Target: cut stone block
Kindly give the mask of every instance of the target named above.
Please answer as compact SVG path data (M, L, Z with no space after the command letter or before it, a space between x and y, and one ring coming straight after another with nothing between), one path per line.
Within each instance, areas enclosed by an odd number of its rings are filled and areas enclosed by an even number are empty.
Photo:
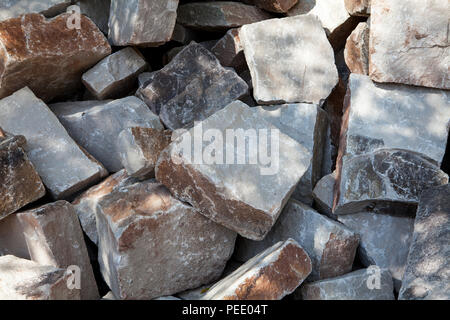
M144 88L140 92L145 101L152 111L159 115L166 127L172 130L192 126L194 122L203 120L232 102L245 95L248 90L247 84L232 70L224 68L213 54L201 45L193 42L185 48L165 67L155 73L151 82Z
M223 227L204 217L191 207L174 198L166 188L153 180L124 187L111 193L103 198L98 205L97 218L97 225L99 237L99 261L103 276L116 297L122 299L150 299L173 294L205 284L215 280L220 276L234 248L236 233Z
M133 127L123 130L119 135L117 143L117 148L120 155L122 165L123 165L129 175L139 178L140 177L145 176L153 172L157 161L161 152L171 143L172 131L168 130L159 130L151 128Z
M307 149L272 125L255 109L249 107L240 101L236 101L198 124L193 128L186 132L162 152L155 169L156 178L170 189L173 194L180 199L191 204L205 216L237 232L244 237L256 240L262 240L275 222L300 179L308 169L312 155ZM271 157L268 158L267 150L271 150ZM253 146L248 148L246 141ZM214 136L215 143L210 142ZM260 147L255 146L259 142Z
M157 115L151 112L143 101L133 96L124 98L105 103L101 102L95 106L83 103L73 102L66 103L77 106L72 109L67 105L51 106L56 115L72 137L84 148L104 165L109 172L117 172L123 168L117 146L117 140L121 131L129 127L135 126L153 128L162 130L163 127Z
M140 46L149 47L161 45L171 40L172 35L175 25L177 14L178 0L155 1L143 0L111 0L109 23L109 39L114 46Z
M351 157L347 156L343 158L340 174L337 178L333 213L337 215L355 213L366 211L381 212L407 212L416 208L418 203L420 194L428 188L447 184L449 180L448 176L433 163L416 153L398 149L386 149Z
M369 16L370 14L371 4L371 0L344 0L345 4L345 6L350 15L357 16Z
M0 128L0 220L1 220L28 204L37 200L45 195L45 188L39 176L24 150L26 143L25 137L21 136L13 136L1 135L2 131Z
M280 300L287 295L291 293L307 278L311 271L311 261L308 255L302 247L291 238L285 241L279 242L250 260L228 276L217 283L203 296L202 300Z
M20 89L27 86L41 99L47 102L55 98L64 98L69 96L81 87L81 75L100 60L111 53L111 48L105 37L90 19L81 14L80 19L80 29L71 29L67 26L72 14L63 14L48 20L41 14L29 14L19 18L15 18L0 22L0 54L3 58L0 62L0 99L8 96Z
M41 13L48 17L51 17L63 12L71 4L71 0L34 0L31 2L28 0L0 0L0 21L6 20L12 18L16 18L23 14L36 13Z
M74 266L78 266L80 273L80 291L81 299L86 300L98 300L99 294L80 225L74 209L70 203L63 201L57 202L45 205L36 209L24 212L18 214L18 218L22 226L29 251L32 260L42 265L49 265L64 269Z
M72 276L68 271L50 266L42 266L32 261L18 258L10 255L0 257L0 300L80 300L80 290L76 289L72 290L68 288Z
M365 22L361 22L351 34L346 43L345 50L345 60L347 65L351 72L364 75L368 75L369 71L369 33L370 31L369 24Z
M63 199L93 184L107 174L103 166L77 145L72 139L56 117L44 103L36 97L30 89L24 88L6 98L0 100L0 126L15 135L22 135L26 138L27 143L24 149L54 199Z
M255 241L239 238L234 257L239 261L246 261L257 254L259 252L284 239L291 238L298 242L306 251L311 259L313 265L311 274L309 278L310 281L334 277L342 275L351 271L356 252L359 242L359 236L347 227L320 214L311 208L295 200L290 200L272 229L263 241Z
M223 67L231 67L235 69L238 73L243 71L247 69L247 65L244 54L243 49L240 42L239 35L239 29L230 29L222 38L218 40L216 44L212 47L211 52L217 57Z
M327 175L318 181L313 191L313 196L316 205L321 213L334 218L332 212L334 197L334 191L336 179L336 173L334 172Z
M411 247L408 257L406 270L403 278L402 285L399 296L400 300L450 300L450 265L449 261L450 253L450 185L448 184L443 186L425 191L421 196L419 205L416 216L414 227L414 233Z
M136 178L129 177L127 172L124 169L107 178L101 183L92 187L76 198L72 203L79 218L82 228L85 233L94 244L98 244L98 239L96 217L97 204L107 195L114 191L137 182Z
M184 26L189 28L210 31L226 31L227 29L239 27L243 25L252 23L272 18L270 14L256 7L237 2L225 1L210 1L208 2L200 2L183 4L179 6L177 14L177 22Z
M386 148L399 148L419 153L440 165L444 156L450 125L450 102L449 92L440 90L388 84L386 85L373 83L368 76L351 74L345 104L346 109L343 121L343 126L341 134L340 155L355 155Z
M375 287L372 287L371 277L375 277L379 275L373 273L370 269L363 269L338 277L305 284L301 287L301 295L303 300L395 300L393 289L393 283L391 275L387 269L380 269L380 284L379 288Z
M311 15L298 16L279 19L273 19L243 26L239 35L244 51L247 63L251 73L255 100L260 104L268 104L306 102L317 104L328 97L338 81L338 75L334 60L333 50L318 19Z
M448 24L449 24L448 1L418 0L399 1L393 0L372 1L371 8L370 49L370 76L372 80L379 82L399 83L412 85L446 89L450 89L450 82L448 62L450 52Z
M338 220L360 235L361 239L358 251L361 262L367 267L374 265L389 270L392 276L397 293L400 288L403 275L405 270L407 257L411 243L414 226L414 215L376 214L372 212L363 212L359 213L339 216Z
M26 242L21 224L17 217L17 214L13 214L1 220L0 227L0 256L11 255L19 258L31 260Z
M120 98L127 95L135 87L137 78L139 74L146 70L148 66L142 55L135 48L127 47L105 58L92 68L82 75L82 79L83 83L96 99L100 100L116 98Z
M109 17L110 11L111 0L80 0L75 3L80 7L80 13L84 14L90 18L104 34L108 34L109 29L108 24Z

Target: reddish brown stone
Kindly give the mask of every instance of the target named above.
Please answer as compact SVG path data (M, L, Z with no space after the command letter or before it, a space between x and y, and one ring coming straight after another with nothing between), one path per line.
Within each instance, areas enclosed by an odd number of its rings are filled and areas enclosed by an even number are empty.
M300 0L252 0L250 1L258 7L263 9L267 11L278 13L285 13L295 5Z
M345 6L350 15L361 16L366 16L370 15L370 4L371 0L344 0L345 4Z
M370 31L368 23L362 21L357 27L351 34L346 43L345 50L345 61L352 74L353 73L357 73L359 74L368 75L369 71L369 33Z

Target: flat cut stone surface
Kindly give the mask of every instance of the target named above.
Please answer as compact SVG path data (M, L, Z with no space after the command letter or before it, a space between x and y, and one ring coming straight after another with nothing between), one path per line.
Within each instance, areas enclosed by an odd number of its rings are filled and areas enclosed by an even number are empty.
M1 220L0 227L0 256L11 255L15 256L15 257L24 259L31 260L25 238L24 236L22 227L18 219L17 214L13 214Z
M98 205L97 218L97 225L99 237L99 261L102 274L117 299L150 299L170 295L214 281L220 276L234 248L236 233L219 225L204 217L191 207L174 198L164 186L154 180L150 180L119 189L104 197Z
M334 198L334 190L336 179L336 173L334 172L327 175L318 181L313 191L313 196L314 200L319 212L324 214L330 217L333 217L332 211Z
M50 109L27 88L23 88L7 98L0 100L0 127L15 135L23 135L27 141L25 151L54 199L63 199L93 184L106 174L104 167L84 151L75 143Z
M21 15L25 14L34 13L41 13L48 17L51 17L58 14L63 12L72 2L69 0L6 0L0 0L0 21L6 20L12 18L16 18Z
M81 13L84 14L90 18L104 34L108 34L109 29L108 24L109 17L110 11L111 0L80 0L75 3L80 7Z
M345 61L347 65L351 72L364 75L368 75L369 71L369 35L370 29L369 24L365 22L361 22L351 34L346 43L345 50Z
M303 102L317 103L327 98L338 81L338 75L334 60L333 50L318 19L311 15L298 16L279 19L273 19L243 26L240 32L240 39L251 74L255 100L260 104L269 104Z
M81 87L81 75L100 60L111 53L111 48L105 37L90 19L81 14L80 21L80 29L69 29L67 26L72 14L63 14L48 20L41 14L29 14L19 18L15 18L0 22L0 54L2 58L0 64L0 98L4 98L27 85L38 97L47 102L55 98L65 98Z
M448 58L450 54L450 47L448 37L448 5L447 1L419 0L400 1L394 0L372 1L371 8L370 51L370 76L372 80L379 82L390 82L445 89L450 89L450 80L448 66Z
M303 174L307 171L312 155L307 149L272 125L255 109L249 107L238 100L211 116L185 133L162 152L156 168L156 178L170 189L173 194L180 199L191 204L204 215L250 239L261 240L272 227ZM264 164L253 156L243 139L250 139L262 129L266 130L267 136L263 138L268 150L278 151L279 156L269 160ZM194 150L194 142L210 129L216 129L208 132L223 136L223 143L211 144L211 140L199 144L200 152ZM238 135L238 147L236 149L234 135ZM274 138L278 142L278 147L272 142ZM264 152L262 148L258 159Z
M311 271L311 261L308 255L302 247L291 238L285 241L279 242L250 260L228 276L220 281L208 290L206 294L202 297L202 300L279 300L291 293L307 278Z

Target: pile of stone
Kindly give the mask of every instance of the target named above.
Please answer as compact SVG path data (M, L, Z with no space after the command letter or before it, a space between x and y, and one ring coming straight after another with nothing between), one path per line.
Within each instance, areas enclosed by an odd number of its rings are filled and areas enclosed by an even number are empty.
M0 0L0 299L167 300L339 300L450 299L450 238L449 131L450 127L448 15L445 1L403 0L252 0L238 1L128 0Z

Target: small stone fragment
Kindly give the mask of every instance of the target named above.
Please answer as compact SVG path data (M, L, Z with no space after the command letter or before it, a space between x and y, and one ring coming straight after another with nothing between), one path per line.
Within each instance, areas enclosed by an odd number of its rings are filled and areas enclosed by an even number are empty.
M364 75L368 75L369 69L369 35L370 29L368 23L362 21L351 34L346 43L345 50L345 60L347 65L351 72Z
M369 16L370 14L371 4L371 0L344 0L345 4L345 6L350 15L355 16Z
M410 251L408 257L406 270L403 278L402 285L399 295L399 300L450 300L450 265L449 261L450 253L450 184L442 186L425 191L421 196L414 225L414 233Z
M36 13L41 13L47 17L51 17L61 13L71 4L71 0L33 0L31 4L29 0L0 0L0 22L12 18L16 18L23 14Z
M153 172L157 161L161 152L171 143L172 131L166 129L165 131L151 128L136 127L132 127L122 131L118 137L117 148L121 158L121 162L128 174L134 177L140 177L145 176Z
M208 2L200 2L184 4L179 6L177 14L177 22L184 26L189 28L210 31L226 31L227 29L239 27L243 25L273 18L270 14L254 6L243 4L243 3L227 1L210 1Z
M168 129L174 130L180 128L192 126L194 122L203 120L232 102L245 95L248 90L247 84L232 70L224 68L213 54L201 45L193 42L185 48L167 65L153 75L153 80L139 92L153 112L160 115L162 121Z
M95 107L87 103L71 102L51 106L56 115L72 137L84 148L104 165L109 172L117 172L123 168L121 161L120 155L117 149L117 140L121 131L129 127L138 126L159 129L164 129L157 116L151 112L143 101L134 96L130 96L125 98L111 101L106 103L101 100Z
M335 218L332 212L334 197L334 190L336 179L336 173L334 172L325 176L317 182L312 194L315 201L316 206L319 208L319 212L323 213L329 217Z
M81 13L84 14L91 19L104 34L108 34L109 29L108 24L109 17L110 11L111 0L80 0L75 3L80 7Z
M98 205L97 218L97 225L99 237L99 261L103 276L116 297L122 299L150 299L173 294L205 284L215 280L220 276L234 248L236 233L223 227L204 217L191 207L174 198L164 186L153 180L141 182L114 191L102 199Z
M0 300L80 300L80 290L76 289L72 290L68 288L67 284L72 276L68 271L50 266L43 266L32 261L18 258L11 255L0 256Z
M136 80L139 74L146 70L148 66L141 54L136 49L129 47L127 47L105 58L92 68L82 75L82 79L83 83L96 99L100 100L116 98L120 98L127 95L133 88L136 84Z
M351 271L356 252L359 242L359 236L347 227L320 214L311 208L295 200L290 200L281 214L276 223L267 236L261 241L253 241L239 237L234 257L240 261L246 261L259 252L284 239L291 238L298 242L305 250L311 259L312 263L312 270L309 280L311 281L339 276Z
M0 126L15 135L22 135L26 138L27 143L24 149L54 199L63 199L93 184L107 174L102 165L95 160L75 143L50 109L27 88L23 88L10 96L0 100Z
M239 35L239 29L230 29L222 38L218 40L216 44L212 47L211 52L217 57L223 67L231 67L235 69L238 73L243 71L247 69L247 66L242 46L240 42Z
M380 269L380 288L373 287L371 290L370 286L372 283L371 278L375 276L371 269L361 269L338 277L305 284L301 287L301 295L303 300L395 300L393 289L393 283L391 275L387 269Z
M63 201L59 201L28 211L19 213L18 218L21 224L27 244L31 259L41 265L49 265L65 269L74 266L79 268L81 280L80 287L81 300L98 300L99 294L80 225L76 214L73 207L67 202Z
M311 261L308 255L302 247L292 239L279 242L253 258L243 265L230 275L220 281L207 291L201 300L280 300L291 293L307 278L311 271Z
M81 75L100 60L111 53L111 48L105 37L90 19L81 14L80 19L80 29L69 29L68 22L71 18L71 14L63 14L48 20L40 14L30 14L0 22L0 56L4 57L0 62L0 99L8 96L20 89L27 86L41 99L47 102L55 98L65 98L81 87Z
M170 189L173 194L180 199L191 204L204 215L250 239L261 240L272 227L300 179L308 169L312 155L307 149L272 125L254 108L249 107L240 101L236 101L199 123L180 137L162 152L156 168L156 178ZM254 145L250 148L247 147L246 139ZM267 155L268 150L272 150L270 158L264 159ZM260 146L258 155L258 133Z
M243 26L240 32L240 40L243 47L247 63L251 73L255 100L260 104L272 104L306 102L318 104L327 98L338 81L338 75L334 60L333 50L318 19L310 15L297 16L279 19L273 19Z
M110 14L109 19L109 39L114 46L135 46L152 47L161 45L171 40L172 35L175 25L177 14L178 0L155 1L143 0L111 0Z
M37 200L45 195L45 188L39 176L24 150L26 144L26 140L24 136L12 136L4 134L0 127L0 221L12 213L26 205Z

